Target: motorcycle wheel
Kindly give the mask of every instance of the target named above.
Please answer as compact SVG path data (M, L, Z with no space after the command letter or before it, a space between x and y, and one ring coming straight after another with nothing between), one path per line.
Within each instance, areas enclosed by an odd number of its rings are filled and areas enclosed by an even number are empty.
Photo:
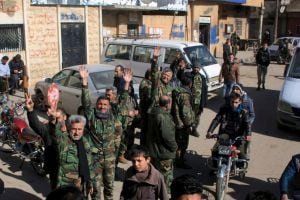
M223 200L225 196L225 189L226 181L226 177L222 177L224 178L219 178L217 179L216 188L216 200Z
M1 135L0 141L0 145L1 151L9 153L15 151L15 147L17 140L18 139L14 137L10 131L3 133L3 135Z
M33 168L38 175L43 177L47 174L46 173L44 169L44 160L42 152L38 152L34 157L30 159L30 162Z
M216 200L223 200L225 197L227 189L229 176L229 173L227 168L223 168L227 171L226 172L224 177L219 177L217 178L216 187Z

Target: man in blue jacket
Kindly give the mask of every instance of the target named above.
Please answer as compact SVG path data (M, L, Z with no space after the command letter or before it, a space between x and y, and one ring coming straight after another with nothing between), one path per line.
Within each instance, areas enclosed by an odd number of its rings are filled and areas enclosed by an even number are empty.
M280 179L280 186L281 200L288 200L288 194L292 194L295 195L295 192L292 191L300 191L300 154L298 154L293 156L289 163L286 167ZM297 198L293 198L295 199L299 199L299 197Z

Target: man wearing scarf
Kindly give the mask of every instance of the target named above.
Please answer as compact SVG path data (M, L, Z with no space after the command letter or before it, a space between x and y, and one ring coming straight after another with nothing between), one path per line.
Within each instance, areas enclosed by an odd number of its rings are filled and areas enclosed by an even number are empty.
M67 131L62 131L60 122L56 124L55 129L56 139L58 144L59 158L58 183L58 187L66 185L73 185L79 188L86 195L92 191L90 174L90 170L89 166L91 162L91 157L92 147L90 143L88 135L83 136L84 132L84 128L86 123L86 119L82 116L78 115L71 115L67 121Z
M251 134L250 127L248 121L248 115L246 111L242 107L242 98L239 94L235 93L231 95L230 104L226 104L221 107L218 113L211 123L208 130L206 137L211 138L216 127L220 124L219 131L218 135L225 134L231 139L234 139L239 136L245 136L247 142L251 140ZM238 142L237 147L240 151L239 157L242 159L246 159L246 154L247 150L246 148L245 141ZM218 143L213 148L212 152L217 151Z
M97 99L96 106L93 106L90 99L88 87L88 81L89 73L83 65L80 69L80 74L82 81L82 105L84 109L85 115L88 121L88 125L94 146L98 149L98 153L93 156L93 160L92 167L95 174L93 177L93 186L94 192L91 196L96 199L101 199L101 185L105 186L103 191L105 200L113 200L113 186L115 174L116 152L119 148L122 131L122 124L116 119L112 113L109 100L106 96L101 96Z

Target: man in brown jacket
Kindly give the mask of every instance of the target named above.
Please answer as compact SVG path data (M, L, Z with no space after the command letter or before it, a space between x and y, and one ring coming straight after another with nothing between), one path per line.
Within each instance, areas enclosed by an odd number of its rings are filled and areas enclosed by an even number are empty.
M233 84L238 83L239 83L239 61L237 58L236 59L232 53L231 52L229 62L225 62L223 63L219 77L219 81L222 82L222 79L224 83L223 96L224 97L230 96L229 95Z
M150 164L150 156L147 150L142 146L137 146L131 150L130 154L132 165L126 172L125 178L122 189L121 193L120 200L141 200L145 199L154 200L160 199L161 200L169 200L168 194L164 180L164 177L160 173L154 166Z

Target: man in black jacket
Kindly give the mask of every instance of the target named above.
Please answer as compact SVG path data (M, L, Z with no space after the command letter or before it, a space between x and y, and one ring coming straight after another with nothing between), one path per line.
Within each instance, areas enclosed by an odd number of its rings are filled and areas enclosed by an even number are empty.
M257 55L256 56L257 67L258 85L257 90L260 90L261 83L262 85L262 89L265 89L265 78L267 73L267 69L270 63L270 56L268 48L268 44L266 43L264 43L263 47L261 47L258 51Z
M241 102L242 104L242 97L238 94L234 93L236 94L232 94L230 101L230 105L226 104L220 108L218 113L211 123L207 132L206 138L211 138L216 127L220 124L219 131L219 135L224 134L228 135L228 137L232 140L239 136L244 136L247 142L251 140L251 134L250 127L248 121L248 116L246 112L242 107ZM240 143L236 144L237 147L240 151L239 157L243 159L247 159L247 145L245 145L245 140ZM215 149L213 148L213 154Z
M54 131L54 127L50 127L52 123L45 123L41 122L38 118L37 112L34 109L34 104L32 100L30 95L26 95L26 104L25 104L27 111L27 116L29 123L30 127L39 135L41 136L45 144L45 150L44 154L45 160L44 168L47 174L48 173L49 173L51 189L53 190L56 189L58 181L58 173L59 165L58 152L58 148L56 139ZM65 113L61 110L57 108L57 114L56 118L57 122L61 124L61 130L66 129L65 123L66 117ZM48 116L48 121L50 121L54 119L52 116Z

